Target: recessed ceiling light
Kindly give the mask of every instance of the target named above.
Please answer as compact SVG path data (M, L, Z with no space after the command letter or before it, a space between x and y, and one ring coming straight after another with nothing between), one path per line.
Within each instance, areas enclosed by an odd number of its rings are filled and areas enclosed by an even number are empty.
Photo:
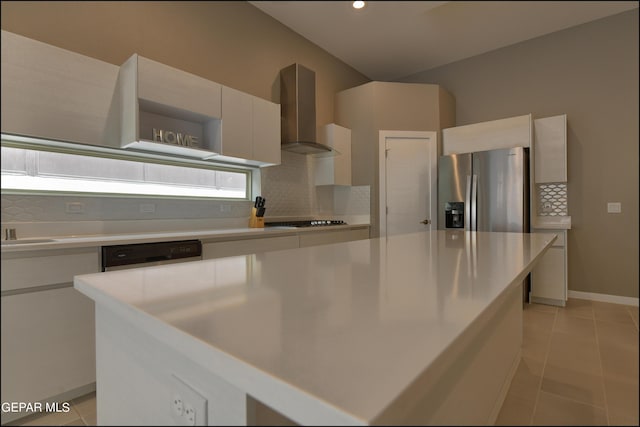
M356 9L361 9L365 7L365 1L361 1L357 0L359 1L354 1L352 6Z

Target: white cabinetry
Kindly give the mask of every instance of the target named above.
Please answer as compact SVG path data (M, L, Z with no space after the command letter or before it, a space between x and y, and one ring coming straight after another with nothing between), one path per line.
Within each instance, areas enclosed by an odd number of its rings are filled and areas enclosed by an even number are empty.
M280 105L228 87L222 86L222 136L215 146L215 150L219 155L215 160L238 162L261 166L268 166L280 163L280 143Z
M331 230L311 232L300 233L299 237L300 247L306 247L326 244L346 242L350 241L368 239L369 237L369 226L349 229Z
M229 87L222 86L222 137L219 143L216 147L216 152L224 156L248 159L252 157L253 136L252 121L252 96L248 94Z
M208 242L203 242L203 259L208 259L219 258L228 256L245 255L260 252L264 252L274 250L289 249L298 247L298 238L295 234L290 236L285 236L261 238L254 238L250 239L226 241Z
M257 97L253 97L253 159L261 163L265 166L272 165L276 165L281 163L281 122L280 105Z
M352 226L352 228L331 229L323 228L321 230L303 231L293 234L284 236L264 237L258 237L230 240L203 241L203 259L209 259L257 253L278 250L290 249L324 244L344 242L369 238L369 226Z
M318 135L318 141L323 144L331 147L339 153L331 157L316 157L315 180L315 185L351 185L352 181L351 174L351 130L347 128L334 124L328 124L319 128Z
M568 293L568 272L567 263L568 259L567 242L567 230L534 229L533 232L555 233L557 237L552 246L543 256L531 273L531 302L555 305L561 306L565 306Z
M95 249L70 249L55 251L38 251L3 254L2 263L2 323L1 391L3 402L36 402L47 400L63 402L95 390L95 357L94 302L72 287L73 275L100 272L99 251ZM8 413L2 412L2 424L27 414L24 413Z
M472 124L443 129L443 155L474 152L517 147L530 147L533 135L532 114Z
M221 99L221 85L198 76L168 66L135 54L121 66L118 81L118 95L121 103L120 118L120 138L114 138L121 147L153 151L199 158L206 158L214 155L214 147L218 144L220 137Z
M567 182L567 152L566 123L567 119L566 115L560 115L558 116L549 117L534 120L535 138L535 183L546 183Z
M1 129L4 133L95 145L105 144L107 137L107 118L113 103L112 99L118 76L118 66L2 30L1 46L1 108L2 112Z

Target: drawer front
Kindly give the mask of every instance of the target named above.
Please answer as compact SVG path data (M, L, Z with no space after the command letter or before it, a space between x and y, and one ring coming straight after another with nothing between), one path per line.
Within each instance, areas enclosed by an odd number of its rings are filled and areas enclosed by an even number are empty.
M298 247L298 237L294 235L290 236L250 239L221 242L203 243L203 259L211 259L229 256L244 255L261 252L276 250L289 249Z
M533 270L531 275L532 281L532 296L563 301L566 300L566 289L565 260L564 249L560 247L552 247L545 253L540 261Z
M364 228L352 229L350 232L350 240L358 240L369 239L369 227L362 227Z
M73 288L64 288L2 297L1 311L2 315L2 393L3 401L36 402L95 382L94 302Z
M304 247L327 244L345 242L364 239L369 239L369 231L367 227L363 228L348 230L334 230L300 234L300 247Z
M564 230L537 229L536 229L533 231L536 233L555 234L557 237L555 241L553 242L552 247L564 247L566 242L566 231Z
M90 252L67 254L28 256L22 258L2 259L2 291L28 288L33 287L68 283L72 283L75 275L101 272L99 252L95 250Z

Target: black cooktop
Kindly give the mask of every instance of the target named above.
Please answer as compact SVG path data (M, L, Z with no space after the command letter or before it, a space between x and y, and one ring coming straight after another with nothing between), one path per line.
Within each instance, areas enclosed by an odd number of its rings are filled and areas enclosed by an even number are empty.
M304 220L300 221L292 221L270 222L265 222L265 226L296 227L310 227L323 226L342 225L346 225L346 222L341 220Z

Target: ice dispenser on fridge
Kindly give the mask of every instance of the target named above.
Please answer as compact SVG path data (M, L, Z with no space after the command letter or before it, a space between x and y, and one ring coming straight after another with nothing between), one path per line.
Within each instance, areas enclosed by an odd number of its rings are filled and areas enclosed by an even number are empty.
M447 202L445 205L445 224L446 228L464 228L464 202Z

